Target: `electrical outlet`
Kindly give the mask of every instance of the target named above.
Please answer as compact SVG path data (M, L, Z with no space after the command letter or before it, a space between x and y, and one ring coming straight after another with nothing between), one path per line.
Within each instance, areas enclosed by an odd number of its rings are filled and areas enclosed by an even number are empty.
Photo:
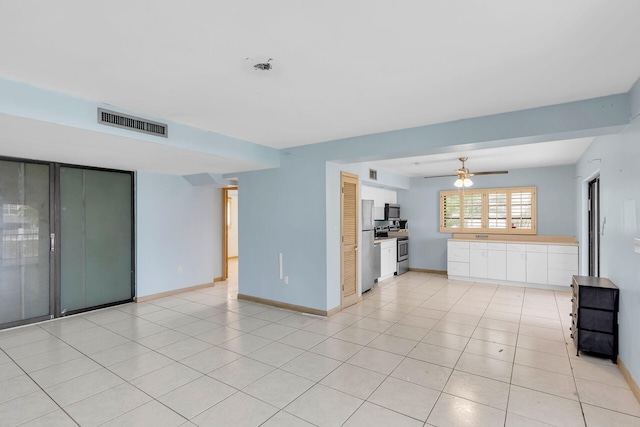
M288 276L285 276L284 279L284 284L288 284L289 278L288 280Z

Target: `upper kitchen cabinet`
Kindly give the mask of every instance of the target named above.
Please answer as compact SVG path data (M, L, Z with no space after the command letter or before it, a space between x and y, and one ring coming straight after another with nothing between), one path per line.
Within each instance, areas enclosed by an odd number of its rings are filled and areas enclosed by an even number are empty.
M397 204L397 191L389 189L364 185L361 185L360 193L363 200L374 200L374 220L384 220L384 207L385 203L393 204Z
M397 204L397 191L393 190L385 189L383 189L383 201L382 206L387 203L390 204Z
M376 190L378 190L378 188L365 185L361 185L360 191L361 199L364 200L374 200L374 205L375 207L376 194Z

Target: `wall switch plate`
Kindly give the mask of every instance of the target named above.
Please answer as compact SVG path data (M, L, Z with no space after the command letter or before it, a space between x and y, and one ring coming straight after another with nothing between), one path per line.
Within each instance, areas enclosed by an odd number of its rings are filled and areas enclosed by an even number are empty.
M640 238L636 238L638 237L634 238L634 250L636 253L640 253Z
M289 276L285 276L284 279L284 284L288 284L288 280L289 282L288 277Z

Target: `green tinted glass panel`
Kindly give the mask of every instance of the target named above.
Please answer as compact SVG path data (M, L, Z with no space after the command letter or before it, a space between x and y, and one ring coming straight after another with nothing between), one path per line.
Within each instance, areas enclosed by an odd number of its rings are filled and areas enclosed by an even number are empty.
M77 310L132 299L132 266L131 262L132 232L132 211L131 174L75 168L60 167L60 178L61 229L60 238L61 262L61 309L64 312Z

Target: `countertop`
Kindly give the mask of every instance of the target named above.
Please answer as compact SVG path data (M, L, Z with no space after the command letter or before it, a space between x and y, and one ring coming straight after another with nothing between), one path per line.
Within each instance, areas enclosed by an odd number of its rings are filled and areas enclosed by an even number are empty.
M580 243L573 241L554 241L551 239L547 241L542 239L540 240L529 240L525 238L518 240L509 240L497 238L490 239L478 238L451 238L447 241L464 242L472 242L495 243L519 244L544 245L551 245L574 246L578 246Z

